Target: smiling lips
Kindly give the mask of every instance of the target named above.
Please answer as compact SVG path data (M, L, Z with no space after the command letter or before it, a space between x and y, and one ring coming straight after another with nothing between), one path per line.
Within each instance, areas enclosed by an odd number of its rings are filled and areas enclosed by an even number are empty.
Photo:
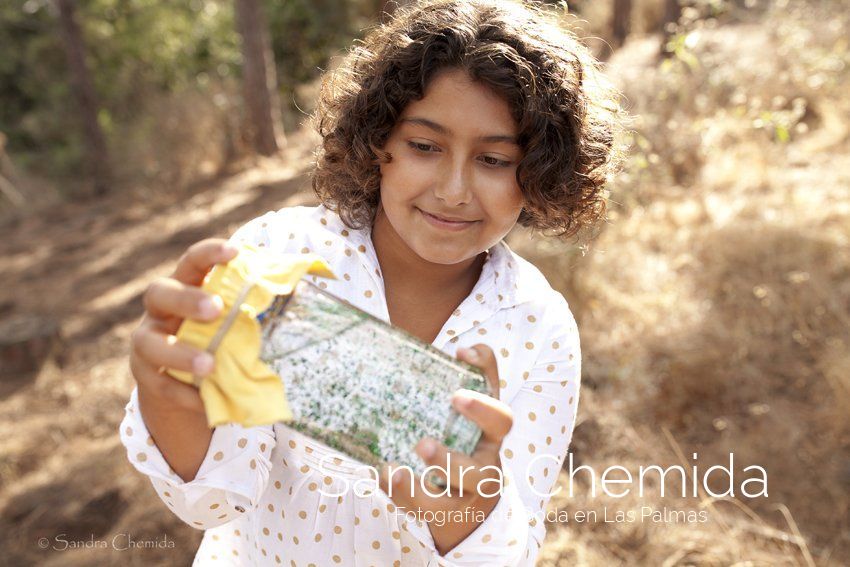
M474 220L469 221L460 219L455 219L437 216L419 209L417 209L431 225L440 228L450 230L462 230L478 222Z

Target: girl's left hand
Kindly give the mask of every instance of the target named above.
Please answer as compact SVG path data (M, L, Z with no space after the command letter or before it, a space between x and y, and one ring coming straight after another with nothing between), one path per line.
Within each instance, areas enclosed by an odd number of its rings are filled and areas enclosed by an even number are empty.
M472 455L451 451L446 446L434 439L426 437L417 444L416 451L428 466L437 465L448 472L448 480L441 471L434 472L449 486L440 488L405 469L400 469L394 464L385 465L381 471L379 486L403 512L437 518L446 518L445 522L428 523L437 548L442 553L454 547L476 528L497 504L500 496L503 477L499 455L503 439L511 429L513 420L511 408L499 400L499 380L497 362L492 349L482 343L469 348L458 350L458 359L482 369L490 384L496 398L466 389L456 391L452 402L457 411L477 424L482 431L482 436ZM390 491L388 482L389 466L395 467Z

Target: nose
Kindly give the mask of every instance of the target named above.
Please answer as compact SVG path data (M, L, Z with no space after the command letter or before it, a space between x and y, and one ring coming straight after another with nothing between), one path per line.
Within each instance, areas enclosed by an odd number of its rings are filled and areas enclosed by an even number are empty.
M448 206L453 207L463 205L469 203L472 198L471 181L468 170L463 163L450 162L445 164L435 185L434 194L436 198L442 201Z

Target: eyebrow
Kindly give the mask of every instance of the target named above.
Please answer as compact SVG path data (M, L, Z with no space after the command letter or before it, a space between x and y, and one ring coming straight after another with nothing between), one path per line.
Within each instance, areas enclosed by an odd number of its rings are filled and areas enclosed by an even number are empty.
M440 134L445 135L452 136L453 132L448 128L433 121L422 117L401 118L401 122L405 122L413 124L417 124L428 128ZM481 141L490 143L503 142L518 145L517 139L513 136L507 135L487 135L477 138L477 141Z

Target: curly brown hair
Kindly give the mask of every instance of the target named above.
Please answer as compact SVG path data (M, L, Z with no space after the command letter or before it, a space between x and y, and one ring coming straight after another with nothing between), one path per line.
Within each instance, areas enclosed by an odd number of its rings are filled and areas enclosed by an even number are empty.
M379 200L380 177L379 164L393 158L382 149L399 116L410 101L421 99L430 79L442 68L459 68L506 99L519 128L518 142L524 153L515 174L526 201L517 223L554 236L569 237L600 219L605 214L605 183L618 160L614 137L619 126L620 107L617 95L598 71L598 63L573 34L559 26L554 16L535 3L503 0L435 0L399 10L391 21L374 29L354 47L336 70L325 75L313 123L322 137L311 182L317 197L351 228L360 228L373 223Z

